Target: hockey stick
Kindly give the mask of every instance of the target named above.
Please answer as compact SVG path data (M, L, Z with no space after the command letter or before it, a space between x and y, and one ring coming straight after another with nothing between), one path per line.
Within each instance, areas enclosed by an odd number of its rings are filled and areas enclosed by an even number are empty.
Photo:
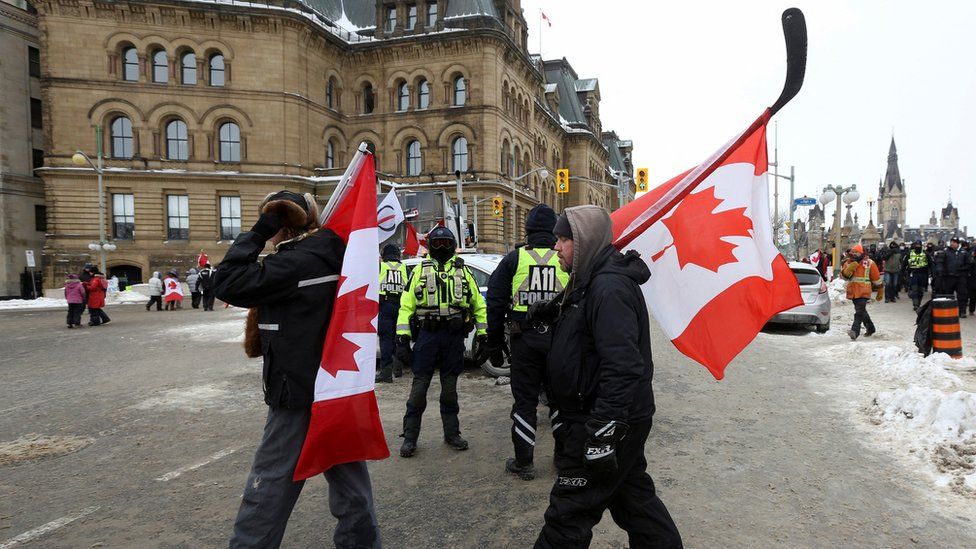
M807 47L807 35L804 14L797 8L790 8L782 13L782 22L787 52L787 68L786 79L782 92L774 104L768 108L743 132L688 173L655 203L650 205L625 228L612 243L619 249L623 249L639 235L669 212L711 174L744 142L769 121L771 117L796 96L802 86L805 74Z

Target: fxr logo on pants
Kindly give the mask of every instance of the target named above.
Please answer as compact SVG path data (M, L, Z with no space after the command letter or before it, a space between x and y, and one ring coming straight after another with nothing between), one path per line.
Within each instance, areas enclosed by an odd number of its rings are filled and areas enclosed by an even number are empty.
M557 483L559 486L576 487L583 487L587 485L588 480L583 477L569 477L557 476Z

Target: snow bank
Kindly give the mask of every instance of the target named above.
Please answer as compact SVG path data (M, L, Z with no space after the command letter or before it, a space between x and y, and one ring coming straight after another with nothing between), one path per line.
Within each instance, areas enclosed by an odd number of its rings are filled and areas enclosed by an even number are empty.
M0 310L23 309L36 309L67 308L67 301L63 298L42 297L34 300L20 300L20 299L0 301ZM148 299L138 292L127 290L122 292L111 292L106 295L106 304L110 305L140 303L145 303Z
M847 281L839 277L832 280L828 283L828 294L833 305L834 304L842 304L847 302L846 291L846 287Z
M905 427L915 430L926 439L933 443L966 442L976 435L976 394L965 391L957 391L950 393L928 387L913 385L905 389L881 392L873 402L880 412L880 417L885 421L904 423Z

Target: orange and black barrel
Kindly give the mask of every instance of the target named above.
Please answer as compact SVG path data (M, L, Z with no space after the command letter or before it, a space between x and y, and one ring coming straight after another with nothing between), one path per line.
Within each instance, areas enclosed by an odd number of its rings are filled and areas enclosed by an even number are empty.
M933 352L945 353L957 359L962 357L962 346L960 329L958 304L956 299L939 297L932 300L931 315L931 328L932 348Z

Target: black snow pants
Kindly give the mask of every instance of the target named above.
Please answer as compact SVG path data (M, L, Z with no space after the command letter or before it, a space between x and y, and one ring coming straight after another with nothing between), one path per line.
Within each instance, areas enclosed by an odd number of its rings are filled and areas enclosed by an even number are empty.
M148 312L154 303L158 312L162 309L162 295L154 295L150 297L149 301L146 305L146 309Z
M215 299L215 295L212 289L209 290L205 289L202 294L203 307L205 311L213 311L214 303Z
M510 366L511 388L514 399L511 416L513 422L511 434L516 460L519 465L533 464L536 439L537 413L540 392L544 385L546 362L551 338L550 334L541 334L534 330L528 328L526 332L511 335L511 349ZM559 423L553 411L550 416L552 423Z
M423 414L427 406L427 393L433 377L435 369L439 371L441 387L439 403L443 429L445 439L460 434L457 382L464 367L465 333L445 330L435 331L421 330L413 347L413 361L411 367L413 378L403 422L403 438L417 442L421 428Z
M81 317L86 305L83 303L74 304L69 302L66 321L68 326L81 325Z
M867 304L870 298L856 298L852 300L855 308L854 321L853 319L852 330L859 335L863 323L867 333L874 333L876 330L875 326L867 311Z
M646 471L647 464L644 454L644 447L652 425L652 420L631 424L628 435L617 445L618 469L614 472L601 474L586 468L583 462L584 447L588 436L584 422L563 419L563 425L553 433L562 443L556 453L555 460L558 475L550 495L550 504L545 514L545 524L535 544L535 548L586 548L592 540L592 528L600 521L605 510L609 510L615 523L628 533L630 548L682 548L681 537L664 503L658 498L653 481Z

